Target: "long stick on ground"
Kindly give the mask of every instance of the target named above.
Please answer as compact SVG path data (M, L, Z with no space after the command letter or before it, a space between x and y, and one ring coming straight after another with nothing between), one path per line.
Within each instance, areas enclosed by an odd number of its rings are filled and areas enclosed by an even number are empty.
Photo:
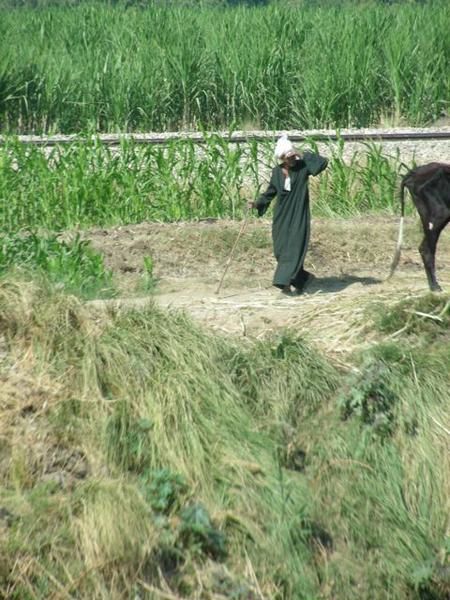
M219 294L223 281L230 265L232 260L232 258L238 243L243 233L247 223L249 211L247 208L237 237L232 248L228 257L224 272L223 273L215 293L217 295Z

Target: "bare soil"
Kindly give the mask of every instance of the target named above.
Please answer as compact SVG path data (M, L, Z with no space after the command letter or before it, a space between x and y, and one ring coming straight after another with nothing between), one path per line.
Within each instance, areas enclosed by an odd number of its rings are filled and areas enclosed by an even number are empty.
M106 266L114 271L121 298L110 302L125 307L140 307L152 299L160 306L185 310L197 320L216 331L242 336L261 337L284 328L295 328L328 352L338 355L370 341L365 333L370 322L370 307L376 304L390 305L406 297L418 296L429 292L418 248L421 237L419 220L413 217L406 220L402 257L397 271L392 279L386 280L396 243L398 231L398 218L374 216L340 220L313 220L310 246L305 265L316 277L302 296L286 297L270 284L276 260L272 256L271 221L250 218L237 245L219 294L217 288L242 223L223 220L208 220L192 223L163 224L147 223L117 228L85 231L83 236L104 255ZM439 244L437 258L438 276L443 287L450 288L450 232L444 231ZM144 257L152 257L156 284L152 292L145 286ZM94 305L105 304L95 300Z

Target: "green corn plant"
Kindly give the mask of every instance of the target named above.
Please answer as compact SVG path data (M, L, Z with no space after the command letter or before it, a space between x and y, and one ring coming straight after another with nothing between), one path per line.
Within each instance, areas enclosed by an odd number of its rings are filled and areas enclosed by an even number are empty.
M4 231L17 231L23 228L42 227L52 231L96 225L103 226L140 222L145 220L162 221L189 220L210 217L242 218L246 198L257 197L266 184L273 164L273 143L269 141L246 144L230 143L217 135L206 134L201 145L190 140L170 141L163 145L140 145L123 138L119 148L113 150L95 138L81 136L68 146L57 146L48 153L37 147L28 147L9 137L0 151L0 223ZM398 179L403 168L398 155L390 156L384 155L381 147L373 144L345 159L345 145L342 139L337 144L321 150L330 158L329 168L319 178L311 181L314 214L325 216L345 216L373 211L396 212ZM318 151L313 141L309 140L302 146Z
M114 294L112 275L104 266L102 257L90 248L88 242L84 241L77 235L70 241L63 241L54 236L42 237L31 231L23 231L17 234L4 235L0 240L0 276L4 277L11 269L18 268L33 273L39 273L45 276L50 282L55 283L70 293L75 293L85 297L97 296L102 297L109 297Z

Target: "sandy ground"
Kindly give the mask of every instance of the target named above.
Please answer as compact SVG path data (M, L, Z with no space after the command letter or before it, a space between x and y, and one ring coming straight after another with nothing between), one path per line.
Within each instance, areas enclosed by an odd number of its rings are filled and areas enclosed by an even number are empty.
M371 341L367 331L375 306L389 306L404 298L419 296L428 292L425 275L417 248L421 238L419 221L413 217L407 219L402 257L398 270L392 279L386 281L397 237L398 219L389 217L367 217L348 220L313 220L310 248L305 265L316 276L302 296L286 297L270 284L275 263L272 254L269 220L250 219L240 237L219 293L217 289L231 250L237 238L242 224L228 221L212 221L172 224L141 224L133 226L88 231L83 234L104 255L106 264L114 273L120 289L120 298L106 303L125 307L140 307L153 300L160 306L183 310L209 328L226 334L254 337L260 337L291 327L337 357ZM439 244L437 258L438 276L443 287L450 290L450 231L444 231ZM156 285L152 293L145 288L144 257L151 257ZM93 305L104 306L98 300Z

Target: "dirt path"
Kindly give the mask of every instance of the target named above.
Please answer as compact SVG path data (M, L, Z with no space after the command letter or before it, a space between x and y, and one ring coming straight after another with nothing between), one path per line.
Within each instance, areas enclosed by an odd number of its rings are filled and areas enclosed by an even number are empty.
M407 221L406 242L399 268L393 279L385 282L397 234L396 219L381 217L366 219L314 221L311 243L306 265L316 276L302 296L286 297L270 285L275 262L272 256L269 221L252 221L247 228L225 279L219 295L215 292L229 253L239 229L239 224L227 221L164 225L160 224L142 224L130 227L86 232L85 237L104 254L106 263L114 272L121 288L121 299L107 302L121 307L140 307L153 300L162 307L184 310L210 329L230 335L261 337L284 328L292 328L306 336L324 350L342 357L357 346L371 342L365 331L372 317L371 307L381 304L387 306L405 298L427 294L426 280L417 247L420 237L419 226L414 218ZM450 290L450 238L445 231L438 250L438 273L443 287ZM152 257L157 283L153 294L143 291L144 259L147 255ZM104 305L96 300L93 305Z

